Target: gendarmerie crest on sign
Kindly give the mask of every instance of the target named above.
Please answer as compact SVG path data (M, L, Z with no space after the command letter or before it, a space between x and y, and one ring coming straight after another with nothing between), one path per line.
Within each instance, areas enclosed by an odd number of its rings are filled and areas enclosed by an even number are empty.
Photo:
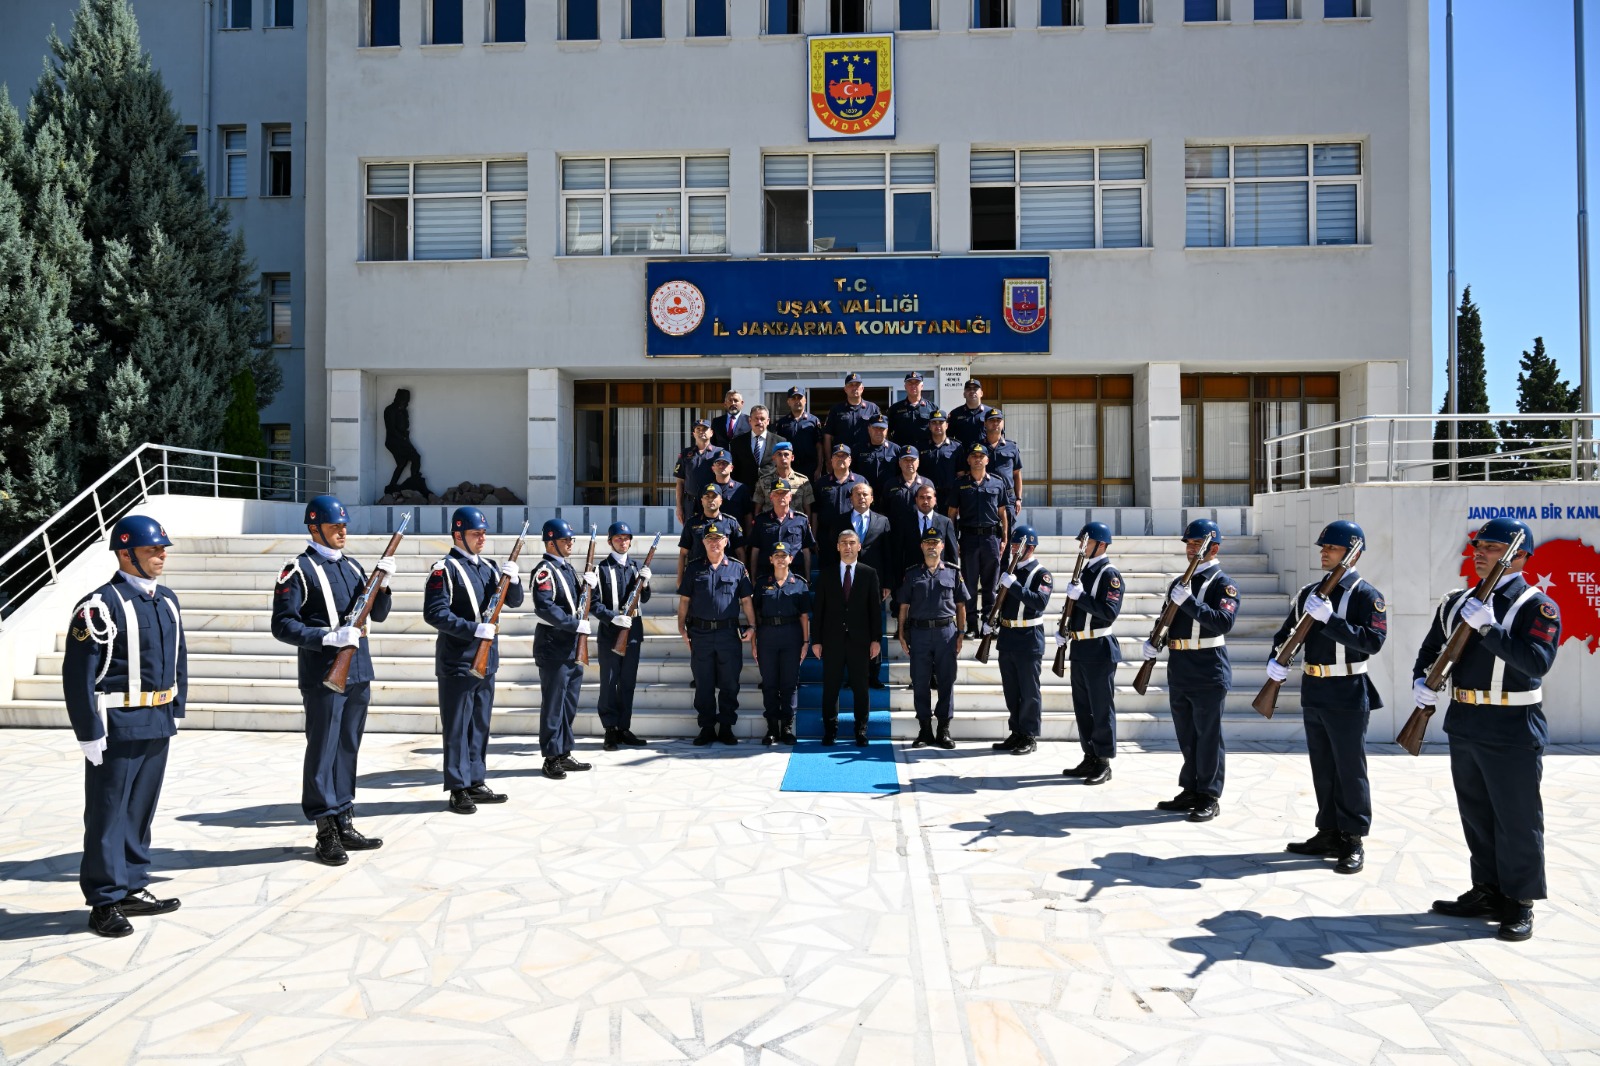
M1042 278L1018 279L1007 278L1004 283L1003 308L1003 318L1010 329L1018 333L1032 333L1045 323L1047 316L1047 280Z
M651 296L649 307L651 319L656 328L671 336L682 336L692 332L700 325L704 318L706 306L704 297L699 288L687 281L671 280L659 285Z
M895 108L893 92L893 34L850 34L809 38L809 84L808 135L810 140L891 138L895 136Z

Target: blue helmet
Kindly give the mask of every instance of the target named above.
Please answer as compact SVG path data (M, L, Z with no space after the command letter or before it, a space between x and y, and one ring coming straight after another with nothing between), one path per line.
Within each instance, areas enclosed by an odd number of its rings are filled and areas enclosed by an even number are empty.
M1222 534L1216 522L1210 519L1197 519L1188 523L1181 538L1186 541L1204 539L1207 535L1211 535L1213 544L1221 543Z
M119 520L112 528L108 546L111 551L128 550L141 547L168 546L172 543L161 524L155 519L148 516L130 514Z
M304 522L307 526L325 524L344 524L348 522L347 512L341 501L333 495L319 495L310 500L306 506Z
M1315 543L1319 546L1333 546L1352 549L1357 541L1365 543L1365 536L1362 529L1357 523L1347 520L1337 520L1325 526Z
M451 527L452 534L463 533L467 531L488 530L488 523L485 513L476 506L463 506L457 508L452 516Z
M1530 527L1520 520L1502 517L1491 519L1482 526L1473 537L1474 544L1480 540L1487 542L1509 544L1519 531L1523 536L1519 550L1527 552L1531 555L1536 544Z
M610 538L619 536L632 537L633 533L630 526L624 522L618 521L613 523L608 527L607 537Z
M1112 532L1107 524L1099 521L1093 521L1085 524L1078 535L1080 539L1086 537L1106 545L1110 545L1113 539Z
M564 519L552 518L544 522L542 529L542 540L547 543L553 540L572 538L574 534L571 527Z
M1014 544L1023 544L1027 546L1037 546L1039 541L1036 531L1030 526L1026 524L1019 524L1012 529L1010 536L1010 542Z

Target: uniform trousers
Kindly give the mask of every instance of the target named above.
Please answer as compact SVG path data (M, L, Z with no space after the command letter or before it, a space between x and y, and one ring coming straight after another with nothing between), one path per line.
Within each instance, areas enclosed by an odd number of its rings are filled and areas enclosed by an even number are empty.
M998 662L1005 702L1009 712L1008 725L1010 733L1038 738L1042 729L1042 705L1041 676L1042 658L1045 644L1043 626L1001 629L996 639L998 647Z
M1449 739L1451 768L1459 813L1470 854L1470 874L1473 884L1496 886L1505 896L1522 901L1547 898L1541 790L1543 748L1485 744L1450 735Z
M170 737L135 741L109 741L100 767L86 762L84 840L79 882L86 902L91 907L113 903L147 886L150 858L151 826L166 767Z
M546 759L570 755L574 747L573 726L576 716L584 671L584 666L575 659L564 659L537 662L541 686L540 741L541 752Z
M712 630L696 630L691 626L689 631L691 647L691 669L695 687L694 702L698 723L701 729L720 726L731 727L736 723L743 656L742 645L735 627Z
M1225 752L1220 723L1228 688L1215 686L1180 686L1169 682L1169 702L1176 736L1183 758L1179 781L1181 789L1218 798L1222 795L1225 772Z
M599 654L600 687L597 710L604 729L630 730L634 693L642 647L643 631L643 619L634 619L631 623L625 655L615 654L613 643L619 632L617 627L608 625L601 630L602 638Z
M1116 753L1114 691L1117 662L1112 659L1083 659L1077 654L1080 649L1072 645L1069 658L1072 701L1080 746L1085 755L1107 760L1114 758Z
M1315 678L1305 675L1302 682L1303 721L1318 810L1315 826L1319 830L1330 830L1365 836L1371 829L1371 801L1365 749L1366 732L1370 716L1367 680L1364 676Z
M866 723L870 712L869 680L875 676L873 661L869 654L869 645L847 638L842 644L836 641L824 641L823 646L822 716L825 721L836 721L839 713L839 698L842 689L848 682L852 695L854 717L858 723Z
M920 725L927 727L934 716L943 724L952 718L952 698L957 659L956 652L957 630L954 622L937 629L917 628L908 622L907 638L915 714ZM937 686L937 703L933 697L933 688Z
M309 820L346 813L353 808L359 750L370 700L370 682L347 684L342 695L318 684L315 689L301 688L305 710L307 746L303 765L302 810Z
M759 626L756 631L757 648L765 715L770 729L794 722L802 640L800 624L796 623L776 626Z
M469 676L444 676L437 678L439 693L444 752L444 789L453 791L468 789L485 783L487 748L493 704L495 675L491 674L482 679Z
M974 602L967 604L969 628L975 627L977 618L987 618L995 597L1002 543L998 535L962 532L959 538L962 573ZM978 612L975 616L974 607Z

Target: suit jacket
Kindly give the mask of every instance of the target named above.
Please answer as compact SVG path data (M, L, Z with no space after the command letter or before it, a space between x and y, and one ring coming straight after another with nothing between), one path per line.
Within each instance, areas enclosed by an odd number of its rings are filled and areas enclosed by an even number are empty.
M906 569L922 563L920 512L914 512L911 517L897 523L894 529L894 537L896 553L893 557L895 568L896 588ZM935 510L928 517L933 528L939 531L944 542L942 559L946 566L960 567L960 557L955 526L952 520Z
M891 524L886 516L875 511L869 511L866 516L867 526L863 537L859 561L873 568L879 574L880 582L890 574L893 561L893 540ZM838 535L847 528L853 528L853 517L855 512L851 510L833 521L822 539L821 556L825 561L836 564L838 560L837 541Z
M711 419L712 433L712 444L717 447L728 448L734 438L751 430L747 414L741 412L735 417L730 426L728 414L725 411Z
M762 457L759 466L755 461L753 451L753 431L745 431L734 437L729 448L733 463L733 479L754 487L762 475L773 470L773 447L784 439L769 429L762 437Z
M824 646L824 654L857 653L864 656L870 643L883 640L883 614L879 576L876 570L857 561L854 572L849 599L844 598L837 561L826 563L821 568L813 593L811 640Z

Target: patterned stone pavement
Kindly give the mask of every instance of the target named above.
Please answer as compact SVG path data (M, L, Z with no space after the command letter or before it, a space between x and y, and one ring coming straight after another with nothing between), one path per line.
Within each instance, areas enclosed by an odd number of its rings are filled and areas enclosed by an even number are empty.
M782 794L776 790L788 756L756 745L698 750L683 742L593 756L598 770L554 784L538 777L538 757L521 737L494 741L490 776L513 800L467 819L443 810L436 736L369 735L357 814L388 843L334 871L309 861L310 834L297 813L300 737L265 733L191 733L178 737L155 832L161 892L181 895L184 908L114 942L87 935L77 882L81 763L65 732L8 730L0 768L0 1060L36 1063L454 1064L496 1062L910 1063L933 1064L1600 1062L1600 1017L1592 991L1600 974L1600 752L1563 749L1545 767L1552 890L1530 944L1501 945L1487 924L1432 919L1427 902L1465 887L1466 864L1443 755L1373 757L1379 817L1365 874L1346 878L1280 849L1309 830L1310 784L1303 754L1234 751L1222 819L1199 827L1153 812L1151 802L1174 793L1175 753L1125 751L1110 786L1089 790L1058 775L1076 747L1052 743L1021 759L969 745L952 752L901 752L899 796Z

